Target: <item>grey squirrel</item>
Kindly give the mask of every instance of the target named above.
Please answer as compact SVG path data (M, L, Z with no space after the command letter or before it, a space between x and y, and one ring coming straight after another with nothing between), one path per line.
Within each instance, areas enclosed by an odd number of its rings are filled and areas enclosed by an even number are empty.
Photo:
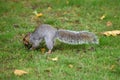
M99 44L99 41L97 37L94 33L86 31L78 31L62 30L63 29L57 30L57 29L52 27L52 26L45 24L40 25L38 28L36 28L34 32L30 33L27 34L23 39L23 41L24 45L28 47L30 44L31 46L30 50L31 49L32 50L38 47L41 41L44 39L46 43L48 49L49 49L48 53L51 53L52 50L54 45L55 40L57 39L62 42L69 44L87 44L91 43L95 44Z

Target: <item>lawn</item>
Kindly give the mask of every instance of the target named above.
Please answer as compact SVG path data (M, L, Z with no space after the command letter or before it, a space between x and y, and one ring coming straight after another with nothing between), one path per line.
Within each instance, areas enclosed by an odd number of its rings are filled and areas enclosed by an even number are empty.
M102 32L112 30L119 30L120 28L120 1L118 0L62 0L0 0L0 80L120 80L120 36L110 36L108 37L101 34ZM42 49L45 49L45 53L48 50L44 42L40 45L40 48L34 51L31 51L24 47L22 40L24 36L26 33L34 31L35 28L41 24L48 24L58 29L63 29L80 31L85 30L90 31L94 33L98 36L100 42L99 45L92 44L76 45L70 45L62 43L57 40L52 53L51 55L46 55L43 51ZM22 70L28 72L27 74L19 76L15 75L14 72L15 69ZM32 13L36 11L43 14L41 17L36 17L34 13ZM109 21L110 25L106 25Z

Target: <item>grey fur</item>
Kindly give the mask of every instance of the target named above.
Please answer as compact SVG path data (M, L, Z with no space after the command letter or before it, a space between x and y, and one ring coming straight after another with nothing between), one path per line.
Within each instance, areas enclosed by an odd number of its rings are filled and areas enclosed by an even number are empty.
M39 26L34 32L30 34L30 42L34 48L38 47L41 41L44 39L46 43L48 49L51 50L52 50L52 47L53 49L55 39L57 39L65 43L72 44L85 44L92 43L97 44L99 43L98 40L97 36L93 33L85 31L76 31L62 30L58 30L49 25L46 24L42 24L44 25Z
M93 33L92 32L84 31L76 31L62 30L58 30L58 35L57 36L59 40L65 43L72 44L86 44L90 43L97 44L99 43L98 40L97 36Z

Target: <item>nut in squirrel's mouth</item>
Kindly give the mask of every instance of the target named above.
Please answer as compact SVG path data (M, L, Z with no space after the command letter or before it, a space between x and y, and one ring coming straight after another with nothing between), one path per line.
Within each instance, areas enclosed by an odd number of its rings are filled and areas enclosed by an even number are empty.
M32 46L30 43L28 37L27 39L28 36L28 35L23 38L23 43L26 48L30 49Z

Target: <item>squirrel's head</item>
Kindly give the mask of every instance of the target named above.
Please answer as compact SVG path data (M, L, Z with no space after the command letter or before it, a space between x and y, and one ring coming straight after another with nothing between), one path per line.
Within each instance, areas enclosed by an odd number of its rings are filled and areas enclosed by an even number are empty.
M23 39L23 44L26 46L24 47L30 48L31 47L30 40L30 33L28 33L28 35L27 33Z

